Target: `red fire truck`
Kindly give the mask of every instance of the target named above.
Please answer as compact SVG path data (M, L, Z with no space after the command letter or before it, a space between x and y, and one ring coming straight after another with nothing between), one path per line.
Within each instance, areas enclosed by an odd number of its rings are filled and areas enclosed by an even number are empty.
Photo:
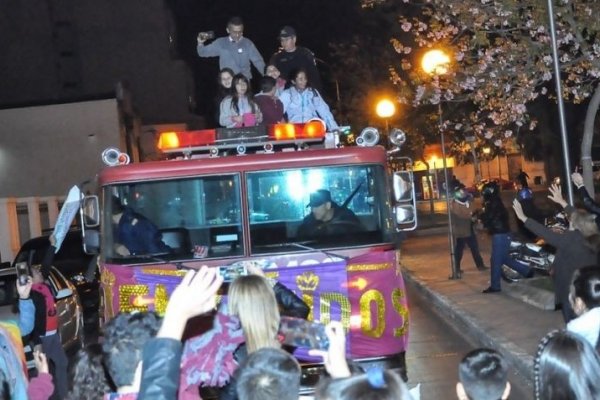
M212 131L172 132L163 134L159 141L160 150L173 159L124 165L128 157L112 149L103 155L111 166L99 174L100 196L90 196L82 201L85 231L84 241L87 251L98 252L102 286L104 318L108 319L119 311L146 310L164 312L170 293L180 280L186 268L198 268L203 265L221 267L247 262L256 263L264 268L267 276L275 278L302 297L311 308L309 319L325 322L340 320L348 332L348 354L352 359L385 364L386 368L402 367L408 339L408 309L399 260L398 244L404 231L417 226L410 160L401 160L406 169L394 172L389 170L389 158L398 154L398 147L391 151L377 145L378 134L374 128L366 128L356 140L359 146L340 147L338 138L316 125L309 123L275 125L259 135L227 132ZM159 228L163 241L172 251L162 253L121 255L116 250L112 217L115 197L123 205L144 216ZM361 222L356 226L343 226L334 234L307 239L298 235L299 228L311 210L307 205L311 193L320 189L329 190L333 202L352 211ZM392 142L400 144L404 135L392 133Z

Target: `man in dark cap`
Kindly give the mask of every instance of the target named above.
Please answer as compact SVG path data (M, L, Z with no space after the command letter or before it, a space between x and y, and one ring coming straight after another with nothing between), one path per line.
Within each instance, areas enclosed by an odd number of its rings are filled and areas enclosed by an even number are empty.
M309 85L321 92L322 86L320 76L316 66L316 61L313 52L304 47L296 46L296 32L294 28L290 26L284 26L279 33L279 38L281 46L278 52L274 53L270 59L269 64L274 65L278 68L281 73L281 77L290 83L293 73L301 69L307 71Z
M330 191L324 189L320 189L310 194L310 203L306 206L311 208L311 214L307 215L298 229L298 238L306 238L335 235L339 235L356 232L365 230L358 218L352 211L345 207L343 207L332 201Z

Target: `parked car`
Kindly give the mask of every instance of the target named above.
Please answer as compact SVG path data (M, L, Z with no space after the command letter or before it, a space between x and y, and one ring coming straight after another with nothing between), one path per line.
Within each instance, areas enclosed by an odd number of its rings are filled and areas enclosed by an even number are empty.
M63 345L67 354L72 355L83 346L83 313L76 287L67 279L54 267L51 267L50 276L49 281L55 294L58 317L59 331ZM15 308L18 297L16 286L17 275L14 267L0 269L0 318L5 319L16 319Z
M494 181L497 183L501 190L516 190L516 186L514 181L504 179L502 178L496 177L494 178L486 179L482 179L482 180L469 187L465 187L465 190L471 194L475 197L479 197L483 188L483 186L489 182Z
M99 327L98 311L100 302L99 291L99 281L98 270L95 257L84 253L82 243L81 230L71 230L67 234L53 262L53 266L72 284L76 290L83 309L83 323L85 337L93 340L98 333ZM17 262L26 261L31 265L41 263L49 243L49 235L32 238L23 244L14 261L13 266Z

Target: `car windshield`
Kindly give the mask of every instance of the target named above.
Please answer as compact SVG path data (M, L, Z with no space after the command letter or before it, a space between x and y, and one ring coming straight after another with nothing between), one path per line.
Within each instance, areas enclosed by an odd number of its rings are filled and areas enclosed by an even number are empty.
M231 174L106 186L103 193L104 207L103 256L109 261L124 264L146 260L184 260L194 258L218 259L250 254L285 253L328 248L341 248L374 244L389 241L391 232L386 204L388 196L385 190L383 167L378 165L353 165L345 166L304 168ZM243 217L249 221L249 240L244 241ZM317 206L310 194L320 190L320 200L329 200ZM317 219L317 209L330 209ZM250 249L244 249L245 243L250 243Z

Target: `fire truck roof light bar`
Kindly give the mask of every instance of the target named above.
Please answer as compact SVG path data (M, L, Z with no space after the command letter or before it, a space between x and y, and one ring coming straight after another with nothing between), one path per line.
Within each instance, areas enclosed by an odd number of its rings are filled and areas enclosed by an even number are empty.
M204 151L216 147L220 149L231 148L236 148L241 145L248 147L265 146L265 142L270 142L274 145L283 144L299 144L307 142L319 142L323 140L326 132L325 125L321 120L312 120L306 123L296 124L290 123L271 125L266 128L267 135L263 135L248 137L242 135L236 138L219 138L217 130L213 129L193 131L171 132L162 132L159 137L157 145L158 149L165 153L180 153L185 150L190 151Z

